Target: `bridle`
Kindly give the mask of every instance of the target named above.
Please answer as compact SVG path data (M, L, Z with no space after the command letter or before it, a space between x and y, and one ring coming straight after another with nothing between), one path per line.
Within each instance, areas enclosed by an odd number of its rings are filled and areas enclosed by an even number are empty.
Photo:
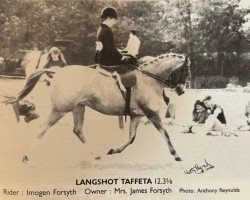
M150 77L151 77L160 82L169 87L174 88L178 87L181 84L174 85L171 81L171 76L167 78L169 79L165 79L154 74L149 72L142 69L137 66L130 64L128 64L132 67L138 71L139 71L144 74L145 74ZM182 77L183 70L185 66L183 66L182 65L183 69L181 69L181 73L180 78Z

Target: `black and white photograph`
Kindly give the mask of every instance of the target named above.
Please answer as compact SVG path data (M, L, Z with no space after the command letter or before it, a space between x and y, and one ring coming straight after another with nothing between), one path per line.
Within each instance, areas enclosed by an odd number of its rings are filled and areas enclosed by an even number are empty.
M65 200L140 200L187 199L194 200L248 200L250 196L250 11L250 0L0 0L0 200Z

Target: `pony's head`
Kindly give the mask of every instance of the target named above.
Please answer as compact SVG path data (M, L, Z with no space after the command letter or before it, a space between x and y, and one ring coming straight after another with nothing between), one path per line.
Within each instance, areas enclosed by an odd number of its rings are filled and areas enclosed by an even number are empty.
M173 70L173 71L170 75L168 79L171 88L175 88L176 93L179 95L185 94L184 93L185 87L187 79L189 76L189 71L190 62L188 57L186 55L184 62L182 66Z
M190 62L188 56L186 56L179 54L170 53L166 54L155 57L155 59L145 63L140 66L142 69L151 73L158 77L159 77L167 82L167 86L171 88L174 88L178 95L180 95L184 93L184 89L186 84L186 81L189 75L189 70Z

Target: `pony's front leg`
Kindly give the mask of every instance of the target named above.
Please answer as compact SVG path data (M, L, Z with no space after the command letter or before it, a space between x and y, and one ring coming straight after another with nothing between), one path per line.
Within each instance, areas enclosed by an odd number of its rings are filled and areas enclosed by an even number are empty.
M51 127L59 120L65 115L65 112L63 112L52 110L50 115L42 129L41 133L38 135L38 139L42 139L42 138L47 130Z
M181 161L181 159L176 152L170 140L170 138L168 134L161 121L160 116L155 113L155 114L151 115L153 114L150 115L149 119L154 125L157 129L162 135L166 141L168 145L170 152L175 158L176 161Z
M141 119L141 117L135 116L131 116L130 119L130 127L129 132L130 132L129 136L129 140L122 146L116 149L109 149L111 150L107 153L110 155L110 154L121 153L126 147L134 142L136 136L136 132Z
M74 120L74 127L73 132L75 133L82 143L85 143L85 138L82 131L84 120L85 106L83 105L78 104L72 111L73 116Z

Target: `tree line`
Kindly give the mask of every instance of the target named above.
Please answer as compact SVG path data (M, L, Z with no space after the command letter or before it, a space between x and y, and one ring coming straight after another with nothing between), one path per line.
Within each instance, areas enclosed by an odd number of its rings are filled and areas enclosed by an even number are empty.
M6 56L15 51L21 49L31 49L36 45L40 50L51 45L55 39L69 39L76 42L75 50L81 58L81 64L92 64L93 60L97 30L100 23L100 14L102 9L106 6L112 6L117 9L119 17L119 21L114 29L116 43L118 48L122 48L126 46L130 29L137 29L141 40L140 56L148 55L153 56L172 51L179 53L189 53L193 61L194 65L192 72L193 76L206 66L199 66L199 59L209 59L213 58L219 71L222 76L225 72L225 67L223 61L226 58L239 58L241 54L247 51L250 34L249 29L243 29L243 26L246 21L245 17L250 11L246 9L239 9L239 0L160 0L156 1L152 0L125 1L83 0L0 0L0 56Z

